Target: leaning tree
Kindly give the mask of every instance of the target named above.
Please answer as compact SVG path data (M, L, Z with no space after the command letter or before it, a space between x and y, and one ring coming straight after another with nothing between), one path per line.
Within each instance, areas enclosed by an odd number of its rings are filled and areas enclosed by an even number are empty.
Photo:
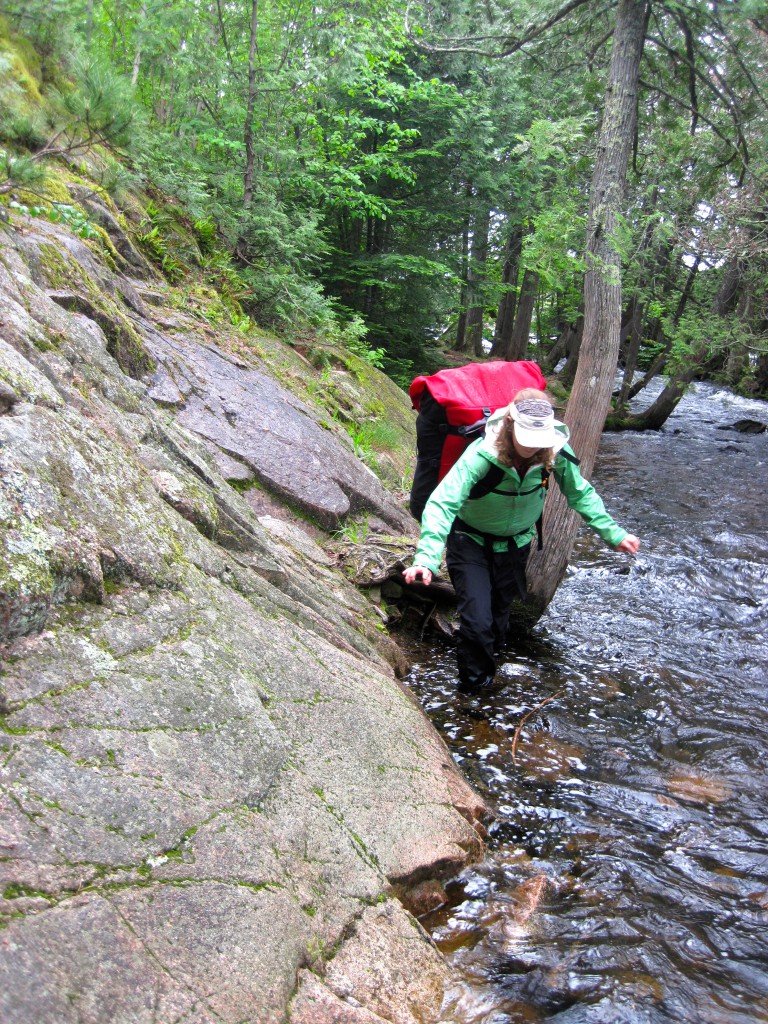
M591 185L586 249L587 265L584 293L584 326L577 370L565 415L586 476L591 474L610 400L619 351L621 307L621 258L614 239L617 217L623 209L624 192L636 120L638 83L649 7L649 0L619 0L613 17L611 58L606 81L601 123ZM532 557L529 572L532 609L541 614L553 596L564 573L576 534L577 522L559 495L549 502L545 519L546 548ZM513 55L567 21L584 13L588 0L570 0L554 9L547 3L531 5L532 19L525 27L502 36L485 34L437 43L433 48L474 49L493 41L486 54L498 59Z

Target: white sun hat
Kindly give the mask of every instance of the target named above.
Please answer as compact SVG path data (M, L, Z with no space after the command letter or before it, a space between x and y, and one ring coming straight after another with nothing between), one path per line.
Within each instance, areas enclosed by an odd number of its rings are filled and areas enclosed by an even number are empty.
M554 411L549 402L544 399L532 398L526 398L517 403L513 401L510 405L508 411L514 422L514 431L516 440L521 447L539 450L555 447L558 439Z

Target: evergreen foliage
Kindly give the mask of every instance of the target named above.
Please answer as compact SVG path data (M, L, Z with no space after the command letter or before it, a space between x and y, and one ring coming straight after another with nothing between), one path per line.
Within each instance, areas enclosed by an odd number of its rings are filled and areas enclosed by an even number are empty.
M457 357L529 355L550 366L570 354L566 380L575 365L583 306L585 227L615 6L535 0L524 4L434 2L409 8L392 0L369 0L326 8L303 0L204 0L122 0L2 0L0 31L0 199L53 216L68 216L45 195L46 176L58 162L92 161L107 193L124 199L137 184L168 196L182 220L174 224L148 209L139 232L146 253L173 278L184 262L177 247L191 246L204 275L240 315L304 338L326 333L366 354L402 384ZM765 228L768 28L760 5L650 1L629 187L613 243L620 251L623 290L621 414L636 369L679 374L696 359L697 371L757 394L768 394L768 234Z

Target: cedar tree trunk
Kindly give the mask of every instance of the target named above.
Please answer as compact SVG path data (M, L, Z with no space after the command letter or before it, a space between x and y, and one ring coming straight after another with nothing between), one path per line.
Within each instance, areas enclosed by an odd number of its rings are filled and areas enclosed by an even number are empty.
M466 349L472 351L476 358L483 358L484 352L482 344L483 338L485 303L485 290L490 222L490 210L485 210L476 217L473 228L472 248L468 276L468 292L466 320Z
M258 0L252 0L251 13L248 68L248 89L244 136L246 159L244 174L244 187L243 206L246 212L252 204L255 167L255 155L253 133L253 123L257 94L256 56L258 25Z
M504 355L505 359L511 361L526 359L532 319L539 281L539 273L527 268L524 273L514 324L509 343Z
M571 431L571 439L585 477L591 476L605 418L609 408L620 343L621 297L620 257L612 242L617 213L621 210L636 119L638 82L647 18L646 0L619 0L598 149L592 180L587 231L584 333L574 383L565 417ZM544 551L532 553L529 572L532 612L539 615L545 610L564 574L576 534L578 519L556 489L547 502L544 523Z
M521 227L515 227L511 232L507 242L502 274L502 284L505 288L500 298L495 328L493 346L490 353L493 359L504 358L511 338L515 319L516 305L516 292L519 269L519 260L522 246L523 234Z

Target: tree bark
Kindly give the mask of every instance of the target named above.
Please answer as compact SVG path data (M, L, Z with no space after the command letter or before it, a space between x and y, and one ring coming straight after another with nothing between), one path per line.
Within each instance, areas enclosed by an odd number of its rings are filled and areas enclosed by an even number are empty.
M94 17L94 11L93 0L87 0L86 9L86 47L89 51L90 49L92 41Z
M764 397L768 394L768 355L764 354L758 357L757 366L755 374L755 379L756 395Z
M706 349L702 343L697 351L691 352L685 362L685 367L678 370L669 380L666 386L650 407L638 414L625 414L623 409L607 419L606 430L659 430L678 405L688 386L694 379L715 370L720 354L708 357ZM735 261L726 270L713 303L713 311L722 317L732 308L737 296L740 280L739 261ZM700 262L698 255L690 270L673 319L675 325L679 322L691 293ZM740 305L739 310L748 308ZM671 350L671 341L667 347ZM653 366L646 377L651 374Z
M688 385L701 371L702 367L696 363L670 381L650 407L641 413L612 418L609 425L610 429L645 431L660 429L672 413L683 396Z
M729 345L725 367L725 379L727 383L734 387L739 384L749 368L749 351L744 340L738 338ZM750 286L744 286L740 295L737 310L737 318L747 326L752 312L752 294Z
M567 387L572 386L576 375L584 330L584 316L580 316L571 328L566 339L566 362L560 373L560 382Z
M467 282L469 271L469 237L470 231L469 214L467 213L462 234L462 245L460 271L461 277L461 285L459 301L459 314L457 324L455 347L457 351L464 351L466 344L467 307L468 299L468 286Z
M368 217L366 252L369 257L374 257L387 251L388 245L389 221L384 221L379 218ZM366 316L369 320L375 320L377 306L381 296L381 289L379 285L374 283L367 286L365 292L363 309Z
M483 336L485 305L485 286L490 220L490 210L483 210L477 217L474 224L472 246L468 277L468 293L466 321L466 348L472 351L476 358L481 358L484 354L482 342Z
M491 357L498 359L506 358L505 353L509 346L515 320L517 295L516 291L519 272L519 258L521 253L523 234L521 227L514 227L511 232L507 243L502 272L502 284L505 289L500 298L495 327Z
M622 413L627 400L627 395L632 384L636 368L643 335L642 329L644 320L645 304L636 294L632 298L628 312L629 316L627 326L627 341L624 356L624 368L622 384L617 405Z
M650 382L664 370L671 351L674 338L668 338L664 347L640 381L631 385L628 389L626 395L620 403L619 416L623 415L625 405L644 389ZM672 320L674 325L678 324L684 312L691 294L700 263L700 259L698 255L690 268L674 314ZM656 342L663 337L661 322L657 319L653 337Z
M584 333L574 384L565 416L584 475L590 478L612 392L619 350L621 310L621 284L620 257L612 241L616 217L623 204L625 184L636 119L638 81L648 14L646 0L619 0L597 156L593 172L587 230ZM532 606L540 615L550 602L566 569L577 530L577 515L570 511L558 491L548 501L544 521L545 546L543 552L535 552L530 563L529 583Z
M137 84L140 72L142 52L143 36L144 26L146 22L147 12L146 3L142 3L139 18L139 26L137 32L137 38L132 67L131 85L134 89ZM89 26L88 28L90 44L90 34L92 30L92 5L89 14Z
M244 176L244 187L243 206L246 211L251 207L253 196L253 186L255 170L255 154L253 134L253 120L257 95L256 78L256 57L258 22L258 0L252 0L248 68L248 88L246 114L244 130L244 141L246 156Z
M539 273L526 268L523 278L513 329L504 355L505 359L510 361L526 359L532 319L539 280Z

